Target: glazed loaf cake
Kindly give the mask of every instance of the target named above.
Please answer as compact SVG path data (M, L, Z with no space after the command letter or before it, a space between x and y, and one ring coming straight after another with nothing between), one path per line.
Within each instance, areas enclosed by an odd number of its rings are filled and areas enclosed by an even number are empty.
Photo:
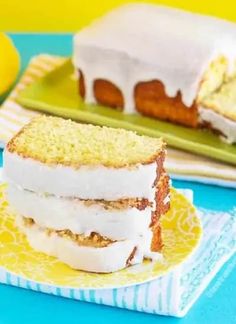
M215 129L231 143L236 141L236 100L235 96L236 88L235 82L236 72L236 24L211 17L194 14L179 10L166 7L147 4L128 4L112 11L79 32L74 39L74 50L73 61L79 76L79 92L87 103L97 103L119 109L126 113L138 113L191 127L208 127Z
M170 203L169 190L169 178L164 169L165 146L162 140L138 135L132 132L118 129L81 124L55 117L46 117L42 116L33 120L30 124L25 127L8 143L4 155L4 174L8 184L8 199L12 207L16 210L18 226L26 235L31 245L35 249L56 257L76 269L95 272L111 272L119 270L132 264L141 263L144 258L158 259L161 255L162 241L160 217L168 211Z

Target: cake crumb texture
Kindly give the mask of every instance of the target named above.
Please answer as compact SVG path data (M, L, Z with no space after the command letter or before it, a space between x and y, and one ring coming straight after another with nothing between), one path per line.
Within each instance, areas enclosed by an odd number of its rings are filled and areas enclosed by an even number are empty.
M11 153L15 153L24 158L30 158L51 165L59 165L78 167L83 165L96 166L101 165L107 167L112 167L117 168L133 166L140 164L148 164L156 161L160 153L165 148L162 139L138 135L134 132L122 129L118 129L96 126L88 124L82 124L56 117L41 116L34 119L27 125L14 137L10 141L7 145L7 150Z
M211 109L217 113L233 121L236 121L236 79L233 79L228 82L223 84L218 90L211 95L203 99L202 105L204 108L208 108Z

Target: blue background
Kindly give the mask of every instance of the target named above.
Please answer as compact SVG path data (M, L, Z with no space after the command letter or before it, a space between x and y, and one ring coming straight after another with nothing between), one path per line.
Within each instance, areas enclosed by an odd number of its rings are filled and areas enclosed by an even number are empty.
M0 324L17 323L80 323L85 320L88 323L139 323L146 324L157 323L206 324L219 323L232 324L236 323L236 255L223 268L186 316L182 319L152 315L92 304L56 297L0 284ZM53 34L41 35L13 34L12 37L21 55L21 73L26 67L28 62L31 57L40 53L48 53L60 55L70 55L71 51L72 35ZM191 188L194 192L194 201L197 206L215 210L228 211L236 206L236 190L181 181L173 181L174 187L185 188ZM2 156L0 151L0 166L2 163Z

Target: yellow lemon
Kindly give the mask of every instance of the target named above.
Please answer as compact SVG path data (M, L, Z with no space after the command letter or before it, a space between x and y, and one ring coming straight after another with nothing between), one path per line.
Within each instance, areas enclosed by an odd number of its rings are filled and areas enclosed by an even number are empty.
M20 58L16 48L15 47L12 41L8 36L3 33L0 33L0 95L4 94L11 86L14 82L16 79L20 66Z

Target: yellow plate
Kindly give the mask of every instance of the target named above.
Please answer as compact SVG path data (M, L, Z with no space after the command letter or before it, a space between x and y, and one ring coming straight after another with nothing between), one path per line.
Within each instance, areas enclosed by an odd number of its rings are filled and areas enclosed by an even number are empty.
M196 213L194 206L181 194L172 188L171 193L171 209L162 219L164 247L163 251L164 257L164 261L158 262L145 261L143 264L130 267L121 271L111 274L96 274L73 270L56 259L35 251L29 245L24 235L19 232L14 224L14 216L9 211L7 202L4 196L4 191L5 185L0 185L0 265L8 271L17 275L36 282L49 285L74 288L97 288L114 288L142 283L154 279L163 275L188 258L198 245L202 231L200 221Z

